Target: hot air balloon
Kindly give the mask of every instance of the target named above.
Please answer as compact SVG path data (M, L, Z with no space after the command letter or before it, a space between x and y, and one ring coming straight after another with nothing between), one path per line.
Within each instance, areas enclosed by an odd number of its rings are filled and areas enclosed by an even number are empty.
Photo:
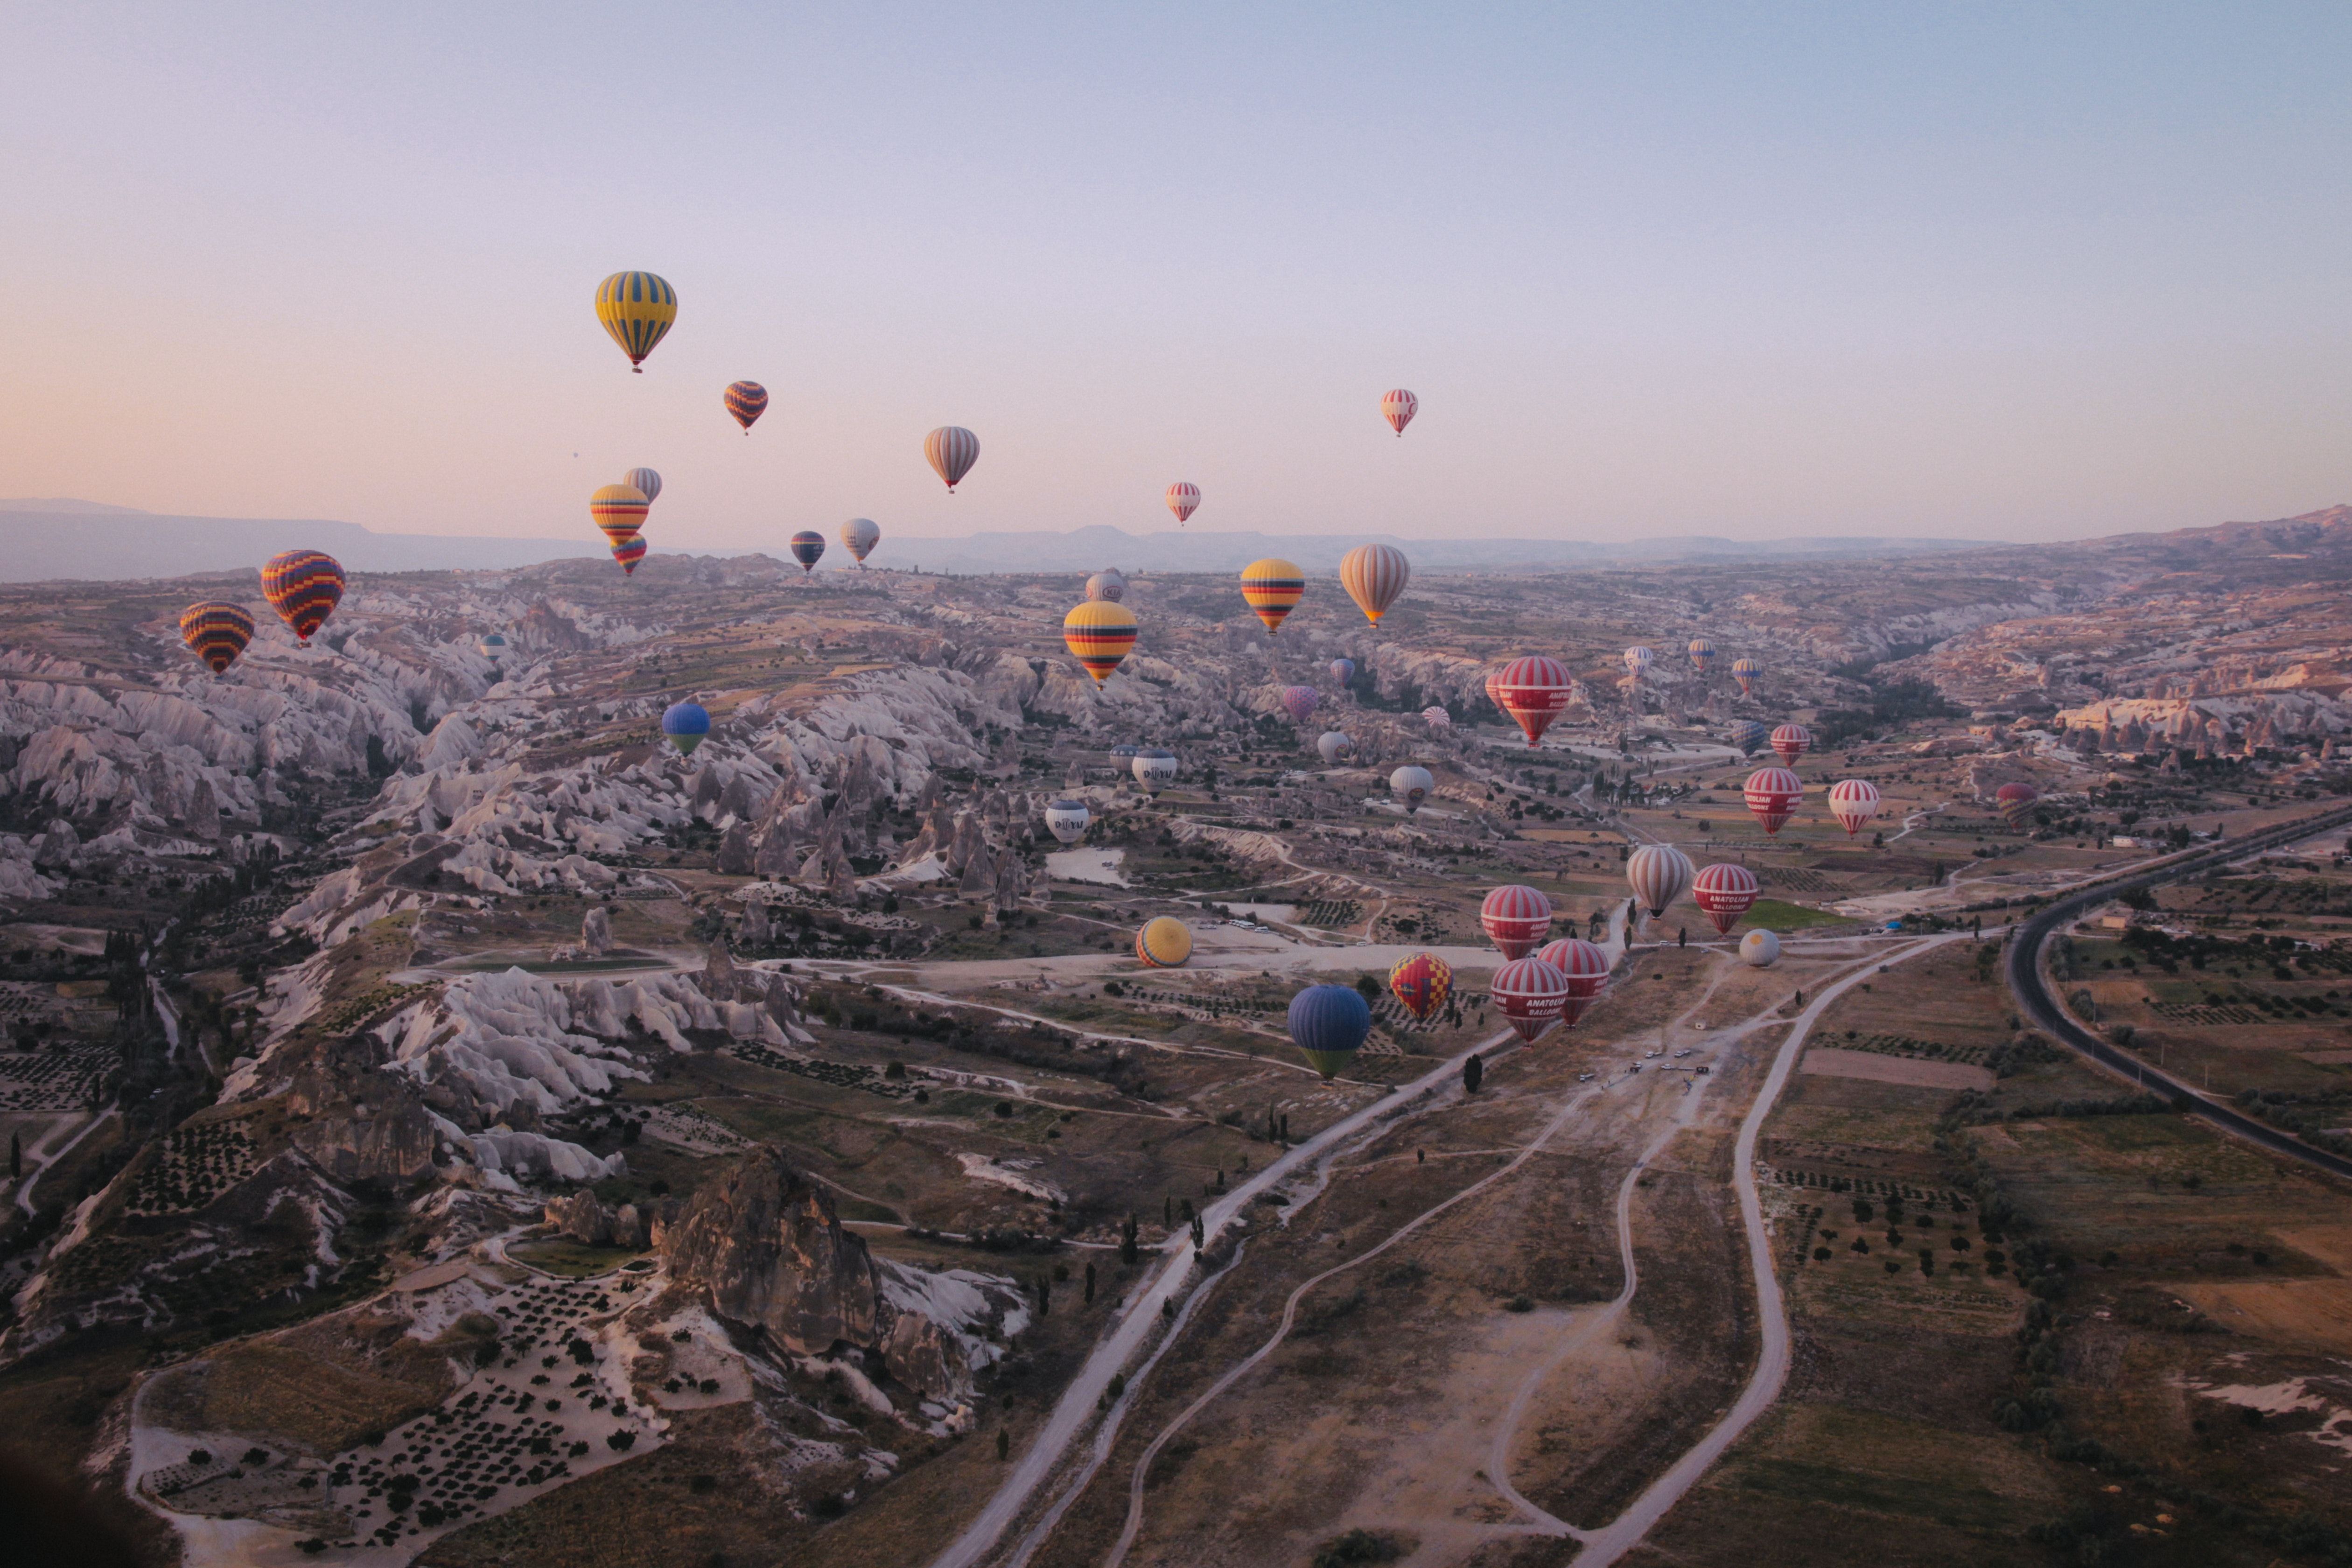
M1065 845L1074 844L1083 837L1091 820L1090 809L1083 800L1063 798L1052 801L1045 806L1044 814L1045 824L1055 839Z
M825 542L823 535L814 531L803 530L793 535L788 544L789 552L803 567L804 576L810 573L824 552Z
M1539 746L1541 735L1557 716L1570 705L1574 685L1563 665L1548 656L1526 656L1509 662L1489 679L1488 694L1497 707L1520 725L1531 750Z
M957 426L942 426L931 431L925 440L925 453L928 460L945 483L950 493L975 464L981 449L977 437L971 430Z
M1410 580L1410 563L1402 551L1383 543L1368 543L1350 550L1343 558L1339 571L1342 586L1374 626L1405 589Z
M1535 951L1549 938L1554 912L1549 900L1542 891L1524 885L1503 885L1491 889L1483 899L1480 912L1481 926L1497 949L1508 959L1519 959Z
M708 735L711 727L709 713L699 705L690 701L682 701L667 708L660 721L661 731L682 755L690 755Z
M2028 813L2039 798L2038 792L2032 785L2021 783L2011 783L2000 787L1995 795L1996 804L2002 816L2013 827L2021 826Z
M1148 967L1160 968L1182 966L1191 955L1193 944L1191 932L1181 921L1166 915L1150 920L1138 931L1135 944L1136 956Z
M1453 725L1450 712L1442 706L1433 705L1422 710L1421 716L1433 731L1449 731Z
M1811 748L1811 732L1801 724L1785 723L1771 731L1770 745L1785 765L1791 765Z
M508 640L500 634L493 632L481 638L478 644L478 650L487 658L495 663L504 656L509 647Z
M1624 666L1631 676L1637 679L1644 676L1652 666L1654 657L1652 650L1647 646L1637 645L1625 648L1622 657Z
M1537 957L1521 957L1496 969L1489 984L1489 994L1523 1041L1533 1042L1559 1022L1569 1000L1567 977L1560 971Z
M1201 492L1197 487L1188 482L1179 481L1168 487L1165 498L1167 506L1177 517L1181 526L1201 503Z
M1606 992L1611 974L1607 954L1597 945L1582 939L1571 937L1548 943L1533 956L1559 971L1567 981L1567 998L1561 1013L1562 1022L1572 1029Z
M1335 764L1339 758L1353 753L1355 743L1351 737L1341 731L1327 731L1318 739L1317 747L1318 753L1327 766Z
M1833 784L1827 795L1832 815L1852 837L1878 813L1882 793L1874 784L1865 780L1849 779Z
M629 357L635 373L642 374L641 363L675 322L677 298L668 282L646 271L624 271L610 276L599 285L596 294L596 313L601 323Z
M1066 645L1099 687L1130 651L1138 636L1136 617L1121 605L1109 600L1089 599L1075 606L1065 618L1064 628Z
M871 519L853 518L843 524L840 532L841 542L861 566L879 540L880 529Z
M768 406L769 395L762 384L747 380L741 380L729 384L722 395L725 407L742 427L747 437L752 425Z
M1294 563L1276 558L1265 558L1244 569L1240 581L1242 595L1249 606L1274 635L1304 595L1305 581L1302 570Z
M1717 656L1717 650L1712 641L1703 637L1695 637L1688 643L1686 651L1693 665L1703 676L1710 669Z
M1303 722L1313 713L1319 703L1319 692L1314 687L1293 685L1281 689L1279 700L1285 710L1297 722Z
M1332 660L1328 668L1335 682L1344 688L1350 683L1357 668L1353 660L1346 658L1339 658Z
M616 543L637 533L647 518L650 502L645 492L633 485L614 484L602 487L591 495L590 509L593 519L610 542Z
M1155 796L1179 773L1179 759L1171 752L1157 748L1145 748L1138 751L1130 764L1131 773L1148 794Z
M1694 872L1693 863L1678 849L1667 844L1645 844L1632 851L1627 862L1627 879L1640 904L1648 909L1653 918L1663 914L1664 909L1690 887Z
M1769 736L1769 729L1759 721L1744 720L1733 725L1730 742L1745 755L1752 757L1763 747Z
M1763 666L1759 660L1750 656L1744 656L1733 662L1731 670L1743 696L1752 695L1755 682L1763 674Z
M1744 784L1745 804L1762 825L1768 836L1775 835L1795 812L1802 797L1802 784L1796 773L1783 767L1765 767L1751 773Z
M1292 1038L1311 1067L1327 1080L1352 1064L1371 1026L1370 1010L1364 997L1351 986L1325 984L1307 987L1292 997L1287 1013L1287 1026Z
M1735 863L1715 863L1698 871L1692 883L1694 901L1719 934L1727 934L1756 903L1761 886L1752 870Z
M640 467L632 469L625 475L622 483L641 491L648 504L657 500L662 486L662 479L658 472L649 468Z
M647 552L647 545L641 536L633 534L613 543L611 552L626 574L631 574Z
M182 613L179 623L184 643L216 676L224 673L249 646L257 627L251 615L239 605L212 600L193 605Z
M1122 601L1128 586L1127 579L1116 569L1107 569L1090 576L1086 583L1085 595L1087 600L1117 603Z
M1433 777L1427 769L1414 765L1405 765L1395 769L1390 776L1389 784L1393 795L1403 804L1408 816L1415 814L1434 785Z
M299 645L304 646L337 606L346 586L345 574L336 561L320 552L293 549L273 557L261 569L263 595L294 632Z
M1401 388L1389 391L1381 397L1381 407L1382 416L1400 437L1417 412L1419 400L1412 392Z
M1505 665L1498 665L1489 669L1484 678L1483 689L1487 700L1498 709L1502 709L1502 701L1498 693Z
M1130 763L1139 754L1140 748L1131 743L1119 743L1110 748L1108 755L1122 764Z
M1453 971L1440 957L1425 952L1406 956L1392 967L1388 977L1389 988L1402 1007L1418 1021L1425 1022L1446 1006L1453 984Z
M1738 950L1741 960L1754 968L1768 968L1777 962L1780 952L1780 943L1776 934L1769 930L1751 930L1742 940Z

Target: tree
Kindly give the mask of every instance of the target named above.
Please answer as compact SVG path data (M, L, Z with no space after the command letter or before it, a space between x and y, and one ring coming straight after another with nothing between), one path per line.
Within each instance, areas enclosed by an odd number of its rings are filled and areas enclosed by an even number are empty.
M1094 1300L1097 1287L1097 1272L1095 1265L1089 1261L1086 1266L1084 1275L1084 1304L1090 1305Z
M1465 1060L1462 1074L1462 1080L1466 1093L1477 1093L1483 1081L1484 1071L1482 1057L1474 1053Z
M1008 1429L1001 1426L995 1440L996 1458L1000 1463L1009 1458L1011 1446Z
M1139 1227L1136 1216L1131 1211L1122 1226L1119 1251L1120 1261L1124 1266L1132 1267L1139 1261Z
M1381 986L1374 976L1369 973L1360 974L1354 987L1368 1002L1376 1001L1381 994Z
M1191 1226L1192 1244L1196 1253L1205 1249L1205 1230L1202 1217L1197 1214L1192 1217Z

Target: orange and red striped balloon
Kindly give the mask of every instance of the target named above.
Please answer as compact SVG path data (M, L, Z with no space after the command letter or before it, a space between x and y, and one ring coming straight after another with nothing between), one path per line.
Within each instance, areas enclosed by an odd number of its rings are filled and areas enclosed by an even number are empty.
M248 647L257 628L250 614L236 605L215 601L199 603L188 607L180 617L179 625L184 642L216 676L224 673Z
M1106 599L1088 599L1073 607L1064 621L1066 645L1099 687L1125 658L1136 641L1138 623L1134 615L1120 604Z
M1245 602L1266 626L1270 635L1275 635L1303 596L1305 583L1303 570L1290 561L1266 557L1252 563L1242 572L1239 584Z
M303 647L338 605L347 584L344 572L334 559L317 551L293 550L276 555L261 569L262 587L265 596L293 631Z

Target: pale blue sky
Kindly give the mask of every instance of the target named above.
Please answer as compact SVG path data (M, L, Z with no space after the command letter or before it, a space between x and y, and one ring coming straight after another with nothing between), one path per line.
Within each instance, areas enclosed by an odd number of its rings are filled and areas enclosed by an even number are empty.
M585 533L587 492L641 462L667 479L647 534L658 544L764 545L858 512L908 534L1075 525L1172 526L1159 496L1177 478L1206 492L1192 528L1541 535L1901 533L2037 538L2280 515L2352 499L2350 13L2341 6L1560 6L1460 14L1444 6L19 6L0 125L0 263L18 284L13 351L0 365L0 496L74 496L181 512L341 518L400 531ZM636 377L593 319L595 281L629 266L662 272L680 291L680 322ZM982 436L981 465L951 499L920 461L922 433L952 421ZM763 381L774 402L748 441L719 404L732 378ZM1423 407L1402 442L1378 420L1379 394L1402 384Z

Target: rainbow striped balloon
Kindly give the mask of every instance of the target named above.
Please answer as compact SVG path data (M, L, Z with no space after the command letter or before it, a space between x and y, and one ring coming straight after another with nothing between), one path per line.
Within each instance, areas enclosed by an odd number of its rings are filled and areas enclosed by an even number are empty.
M1410 564L1402 552L1391 546L1375 543L1359 546L1348 552L1340 563L1339 574L1342 586L1374 626L1410 583Z
M628 356L636 374L642 374L641 363L676 321L677 297L669 283L656 275L645 271L624 271L610 276L598 286L595 309L600 322Z
M926 458L945 483L950 493L975 464L981 449L977 436L968 429L957 426L941 426L929 433L925 441Z
M215 601L193 605L181 615L179 625L184 642L216 676L223 674L248 647L257 628L251 615L236 605Z
M1252 563L1241 573L1240 584L1244 599L1274 636L1304 595L1305 582L1303 570L1295 563L1277 558L1265 558Z
M264 565L261 573L263 595L296 634L299 644L304 646L337 606L347 584L344 572L333 558L316 551L296 550L279 553Z
M768 405L769 395L765 388L756 382L742 380L731 384L725 389L723 399L726 409L740 423L747 436L752 424L759 418Z
M612 546L612 554L624 570L625 574L632 574L647 552L647 545L641 536L633 533L624 538L615 540Z
M647 517L651 499L644 491L631 484L614 484L602 487L592 495L589 510L597 527L614 543L636 534Z
M1138 623L1133 614L1115 601L1090 599L1076 605L1066 616L1064 626L1066 645L1099 687L1129 653L1136 640Z

